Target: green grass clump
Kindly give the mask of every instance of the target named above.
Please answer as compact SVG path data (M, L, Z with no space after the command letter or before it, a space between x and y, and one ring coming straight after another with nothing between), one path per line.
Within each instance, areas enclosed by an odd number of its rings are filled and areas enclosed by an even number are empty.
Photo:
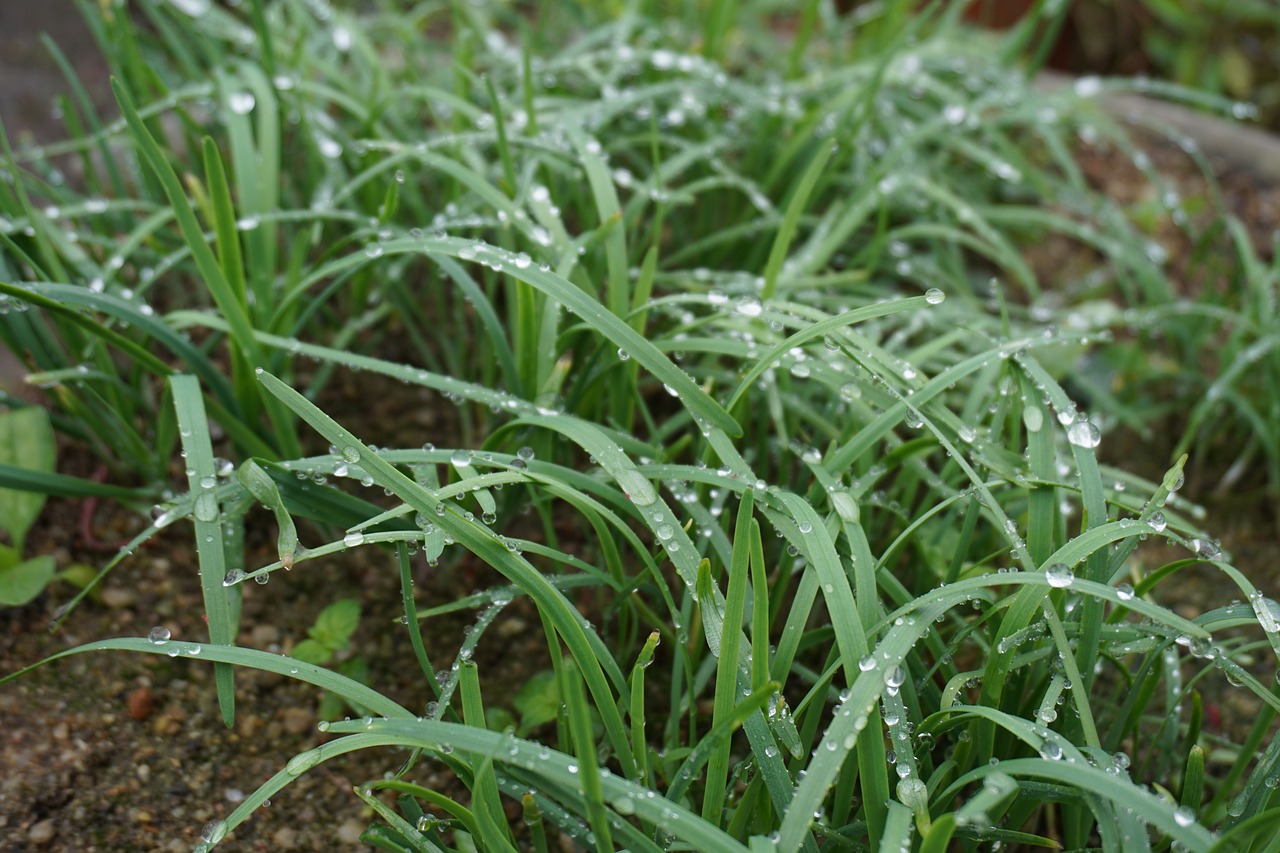
M1099 465L1100 426L1061 387L1105 323L1061 323L1021 251L1026 241L1057 232L1097 246L1132 298L1169 291L1141 230L1090 192L1069 154L1077 132L1101 121L1087 92L1039 93L1009 59L1035 49L1033 24L996 43L957 27L954 9L910 18L902 2L847 19L814 1L792 16L767 3L688 4L554 4L522 17L498 4L342 5L250 2L236 9L189 0L90 17L112 62L122 120L104 123L83 98L65 105L70 142L12 152L0 194L0 290L11 302L0 332L50 388L60 427L158 497L181 450L187 483L160 503L153 528L192 519L211 643L121 639L83 645L211 660L225 721L234 720L234 667L261 668L316 685L370 714L326 726L335 739L298 755L203 837L207 851L301 773L341 753L389 745L412 750L398 773L358 789L377 817L365 839L386 850L545 849L552 831L599 850L989 850L994 844L1117 850L1271 849L1277 750L1268 733L1280 700L1246 665L1280 646L1279 611L1221 556L1177 499L1184 459L1155 483ZM420 668L429 706L408 708L337 672L233 644L243 585L348 549L378 545L403 588L403 654ZM359 414L316 404L339 368L424 387L457 408L452 447L374 447L361 437ZM503 642L488 630L518 597L534 604L552 668L551 718L516 738L504 697L483 694L474 651ZM448 606L477 614L454 659L441 662L423 640L410 570L418 558L440 572L475 558L492 569L488 588ZM1199 680L1218 668L1258 698L1258 724L1244 744L1213 741L1200 728ZM1249 600L1190 620L1159 605L1159 587L1196 562L1212 562ZM276 516L278 561L245 565L246 514L258 504ZM1151 536L1189 547L1195 556L1143 572L1139 558ZM469 798L415 785L414 769L427 760L448 767ZM521 800L528 827L509 826L502 799ZM1228 629L1262 626L1263 641Z

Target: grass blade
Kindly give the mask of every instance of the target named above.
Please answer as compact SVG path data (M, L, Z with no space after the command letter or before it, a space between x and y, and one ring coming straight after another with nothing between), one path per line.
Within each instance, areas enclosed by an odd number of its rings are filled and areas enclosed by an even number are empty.
M233 645L236 631L233 600L239 591L222 586L227 570L227 555L223 541L222 512L215 491L217 475L199 381L194 376L174 375L170 380L188 474L189 493L194 497L193 518L205 612L211 642L218 645ZM235 715L234 676L231 666L222 663L215 665L215 681L223 720L228 728L233 727Z

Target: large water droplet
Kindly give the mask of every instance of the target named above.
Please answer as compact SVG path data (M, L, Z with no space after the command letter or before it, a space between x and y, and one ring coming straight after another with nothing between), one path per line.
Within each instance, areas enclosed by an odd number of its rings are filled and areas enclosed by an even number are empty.
M365 540L365 537L363 533L359 531L353 531L348 533L344 536L343 543L346 547L355 547L363 544Z
M1035 406L1029 406L1024 409L1022 414L1024 425L1029 432L1035 433L1039 432L1043 425L1043 410Z
M245 91L231 93L228 98L228 105L232 112L239 115L244 115L250 112L255 108L256 100L252 93Z
M212 522L217 520L219 516L219 506L216 496L211 492L207 492L199 495L196 500L194 505L193 512L195 519L202 522Z
M1280 621L1276 618L1280 610L1280 605L1257 592L1249 597L1260 625L1266 633L1273 634L1280 632Z
M1099 428L1088 420L1078 420L1068 428L1067 435L1071 444L1085 448L1096 448L1100 443L1101 436Z
M1196 538L1191 541L1191 547L1194 552L1203 559L1210 560L1218 558L1221 552L1219 546L1211 540L1200 538Z
M1164 531L1167 527L1167 520L1163 513L1157 511L1150 516L1147 523L1153 531L1159 533Z
M897 799L903 804L913 809L927 805L928 797L927 785L918 778L903 778L897 783L896 790ZM909 766L904 763L903 767L909 770Z
M657 500L657 494L652 485L644 476L634 469L625 469L618 472L616 476L617 483L635 505L643 507L654 504Z
M937 305L942 303L946 299L946 294L941 290L937 288L931 288L925 292L926 301L932 305Z
M294 756L287 762L285 770L290 776L297 776L310 769L320 762L321 755L319 750L310 750ZM328 722L321 722L321 731L327 730Z
M1045 579L1050 586L1056 588L1065 588L1071 586L1074 580L1074 575L1070 567L1063 563L1055 563L1048 566L1045 571Z
M226 825L224 821L215 819L208 822L204 825L200 836L202 840L210 844L215 844L223 839L227 833Z
M471 453L466 450L460 449L454 451L450 457L450 461L453 466L460 469L472 466L472 458Z
M161 645L169 641L171 634L170 630L166 627L162 626L155 626L150 631L147 638L150 642L157 645Z
M1174 819L1177 824L1182 827L1187 827L1195 822L1195 813L1188 806L1180 806L1174 810Z

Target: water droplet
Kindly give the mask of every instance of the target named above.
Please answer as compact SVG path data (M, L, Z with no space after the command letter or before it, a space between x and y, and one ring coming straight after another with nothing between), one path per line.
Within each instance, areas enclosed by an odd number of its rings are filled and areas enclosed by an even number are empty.
M1040 751L1043 758L1050 760L1060 760L1063 755L1063 751L1059 743L1052 740L1046 740L1042 745Z
M906 670L900 665L894 667L886 672L884 681L886 686L893 689L900 688L905 682L907 677Z
M1174 819L1178 826L1183 827L1189 826L1195 822L1195 813L1188 806L1180 806L1174 810Z
M1193 552L1202 558L1208 560L1212 560L1218 558L1221 552L1219 547L1214 541L1201 538L1196 538L1191 540L1190 544Z
M316 140L317 145L322 156L328 159L337 159L343 154L343 148L341 143L329 137L321 135L317 135Z
M1167 520L1162 512L1157 511L1150 516L1147 523L1152 530L1158 533L1163 532L1167 527Z
M1074 580L1074 575L1070 567L1063 563L1054 563L1047 567L1045 571L1045 579L1050 586L1056 588L1065 588L1071 586Z
M223 581L223 586L232 586L241 582L248 576L242 569L232 569L225 574Z
M1124 583L1117 587L1116 592L1118 598L1123 601L1131 601L1135 596L1135 590L1130 584Z
M518 458L526 462L531 461L535 458L535 452L532 447L524 446L517 451Z
M363 533L359 531L353 531L346 534L343 539L343 544L347 547L355 547L364 543L365 537Z
M294 756L287 762L285 769L290 776L297 776L313 767L319 762L320 756L318 750L310 750ZM329 725L327 721L322 721L319 725L321 731L326 731Z
M179 513L172 507L161 505L154 506L151 512L154 526L158 529L162 529L170 524L179 517Z
M256 100L252 93L245 91L231 93L228 98L228 105L232 112L238 115L244 115L250 112L255 108Z
M753 297L748 297L739 301L736 307L737 313L747 317L759 317L763 311L763 305L760 299Z
M194 503L193 514L196 520L203 522L213 522L217 520L219 516L219 506L216 496L211 492L206 492L199 495Z
M1280 605L1273 601L1264 597L1259 592L1250 596L1250 600L1261 627L1269 634L1280 632L1280 621L1277 617L1280 612Z
M658 496L651 483L644 476L634 469L625 469L616 473L616 478L618 485L635 505L643 507L652 505L657 502Z
M215 819L206 823L202 829L200 836L202 840L210 844L214 844L222 840L228 832L224 821Z
M859 664L860 671L867 672L877 669L877 661L873 655L867 655L860 659Z
M166 627L162 626L155 626L150 631L147 638L150 642L157 645L161 645L169 641L171 634L170 630Z
M925 298L928 303L932 305L938 305L945 301L946 295L943 291L937 288L931 288L925 292Z
M927 786L920 778L904 778L897 782L896 791L897 798L902 804L914 809L926 805L928 800L928 791ZM905 764L901 765L909 770L909 766Z
M1073 87L1076 94L1081 97L1093 97L1100 93L1102 87L1101 80L1096 76L1091 75L1078 78Z
M1100 444L1101 434L1097 426L1087 420L1078 420L1069 427L1067 433L1069 442L1074 445L1085 448L1095 448Z
M453 452L450 457L450 461L453 466L460 469L472 466L472 457L470 451L459 449Z
M1024 425L1029 432L1035 433L1039 432L1043 425L1043 410L1035 406L1029 406L1024 409L1022 414Z

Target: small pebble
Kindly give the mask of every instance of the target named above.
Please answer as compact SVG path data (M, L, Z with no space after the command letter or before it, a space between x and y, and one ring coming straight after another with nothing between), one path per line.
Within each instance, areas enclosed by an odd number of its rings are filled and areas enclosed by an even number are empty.
M337 828L336 833L339 839L344 842L355 845L360 843L360 835L364 830L366 825L353 819L348 819Z
M131 606L136 600L136 593L130 589L113 587L108 587L102 591L101 598L102 602L107 606L114 609L118 609Z
M150 690L145 687L139 687L129 693L127 699L127 704L129 715L134 721L141 722L150 717L154 710L154 703Z
M297 831L290 827L282 827L274 832L272 836L272 845L274 850L292 850L297 848Z
M280 633L276 626L269 624L260 624L253 627L250 633L251 645L257 648L264 648L273 643L279 642L280 638Z
M28 841L33 844L38 845L43 845L47 844L53 840L57 833L57 829L54 821L50 819L46 819L31 826L27 834Z
M281 715L281 719L284 730L293 735L301 735L308 734L313 730L315 723L314 714L308 709L297 707L291 707L284 710Z

